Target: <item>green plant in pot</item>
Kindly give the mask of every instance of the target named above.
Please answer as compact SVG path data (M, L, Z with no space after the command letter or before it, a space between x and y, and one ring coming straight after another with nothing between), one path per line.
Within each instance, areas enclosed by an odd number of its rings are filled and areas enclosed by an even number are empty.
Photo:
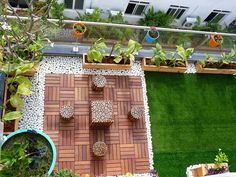
M155 49L153 46L152 50L154 54L151 60L151 62L158 66L162 65L162 64L166 65L167 63L168 58L167 57L167 52L161 48L163 47L158 43L156 43Z
M142 47L141 44L135 41L130 39L128 42L127 48L123 49L122 48L120 44L118 43L116 44L114 48L116 49L113 51L117 52L115 53L115 57L114 61L117 63L120 63L122 60L124 64L131 61L135 61L135 56Z
M90 62L97 62L101 63L105 55L106 55L105 50L107 47L105 43L104 44L104 40L105 39L101 38L97 40L89 49L87 53L87 61Z

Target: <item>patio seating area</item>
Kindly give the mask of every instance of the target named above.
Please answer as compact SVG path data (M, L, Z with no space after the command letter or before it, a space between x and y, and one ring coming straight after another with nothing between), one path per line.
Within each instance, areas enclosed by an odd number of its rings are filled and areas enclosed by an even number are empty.
M69 168L80 174L90 174L91 176L112 175L122 175L128 172L135 173L148 173L150 169L145 121L144 117L134 122L130 121L128 117L130 111L133 106L137 106L143 108L144 104L142 94L143 91L141 83L141 78L137 76L106 76L106 84L102 92L93 91L93 81L94 75L50 74L46 74L45 79L45 94L44 131L54 140L57 150L58 156L55 170L59 168ZM90 127L90 120L91 112L90 108L91 102L96 100L112 102L112 111L113 123L107 128ZM60 107L68 104L74 108L74 117L69 120L60 119ZM103 157L97 158L93 152L93 145L97 142L104 142L107 146L107 151Z

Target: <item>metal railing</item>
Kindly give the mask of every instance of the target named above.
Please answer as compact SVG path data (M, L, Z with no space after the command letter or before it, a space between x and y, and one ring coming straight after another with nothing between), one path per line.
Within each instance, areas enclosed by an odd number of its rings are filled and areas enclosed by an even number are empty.
M155 42L151 44L145 41L145 36L150 27L146 26L131 25L125 24L119 24L99 22L80 21L72 20L65 20L63 21L66 25L65 27L57 30L49 29L48 34L50 39L55 42L72 43L78 43L90 44L99 38L104 38L107 45L115 43L113 42L121 41L122 44L127 44L129 39L134 39L142 44L143 48L148 49L155 46ZM236 45L236 34L230 33L213 32L190 30L181 29L165 28L157 27L157 29L160 33L160 37L155 41L160 43L163 47L168 48L175 48L175 45L182 44L186 47L193 47L197 50L211 51L215 51L217 52L225 50L225 51L230 50L235 43ZM73 36L72 31L72 24L78 22L84 23L87 27L87 31L83 38L78 39ZM224 37L224 41L223 45L217 48L213 49L208 46L208 42L211 35L218 33ZM47 19L51 22L58 22L58 19ZM12 16L7 16L8 18L13 19L18 17ZM27 20L29 17L21 17L19 18Z

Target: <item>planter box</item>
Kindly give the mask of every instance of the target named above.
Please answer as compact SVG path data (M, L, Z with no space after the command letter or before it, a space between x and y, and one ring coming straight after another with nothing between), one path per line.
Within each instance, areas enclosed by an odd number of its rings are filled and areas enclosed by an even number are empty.
M192 171L193 177L201 177L205 176L208 172L207 169L220 167L225 166L228 168L228 163L222 163L218 165L217 165L213 163L209 164L201 164L201 167L194 169L192 169Z
M122 70L126 70L131 69L131 68L133 64L133 63L131 60L129 64L125 64L109 63L90 63L86 61L87 59L87 54L83 54L83 68L88 69L107 69Z
M180 73L185 73L187 70L187 64L189 63L185 62L185 67L177 67L163 66L159 66L146 64L149 62L147 61L152 59L150 58L143 58L142 61L142 69L145 71L149 71L164 72Z
M211 68L203 68L202 65L200 65L198 61L197 63L196 61L195 66L197 73L201 73L216 74L236 74L236 69L227 69Z
M8 121L6 122L5 120L4 125L4 134L8 134L18 129L19 127L19 119L14 120ZM8 94L6 86L5 86L4 101L4 105L6 105L6 102L9 97ZM5 111L3 108L2 117L5 115ZM16 111L19 111L19 109L16 109Z

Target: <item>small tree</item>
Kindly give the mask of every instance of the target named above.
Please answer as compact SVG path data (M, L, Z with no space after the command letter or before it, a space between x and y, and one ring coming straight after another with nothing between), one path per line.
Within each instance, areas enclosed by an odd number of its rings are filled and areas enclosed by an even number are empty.
M27 95L31 93L31 89L32 85L28 78L23 76L22 75L34 66L34 64L39 62L43 56L42 50L47 46L49 41L46 37L46 31L50 25L47 19L50 10L55 0L46 0L45 5L40 8L35 8L38 10L33 10L33 6L34 0L25 0L28 7L27 11L27 18L25 19L20 18L20 17L14 8L9 4L8 0L2 0L0 8L1 17L0 28L0 39L1 37L0 46L0 70L4 72L7 76L11 75L12 79L7 77L6 81L7 89L11 92L10 99L6 102L10 102L12 107L23 107L23 102L20 97L22 95ZM5 120L10 120L22 117L21 116L21 113L16 111L12 112L6 110L7 113L4 117ZM10 13L15 16L15 19L9 19L6 15Z

